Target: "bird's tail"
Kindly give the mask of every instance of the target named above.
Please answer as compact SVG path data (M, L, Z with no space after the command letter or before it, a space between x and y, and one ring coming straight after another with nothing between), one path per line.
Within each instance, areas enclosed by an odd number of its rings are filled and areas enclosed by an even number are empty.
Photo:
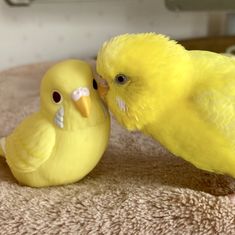
M5 138L1 138L0 141L0 156L4 157L6 152L5 150L6 140Z

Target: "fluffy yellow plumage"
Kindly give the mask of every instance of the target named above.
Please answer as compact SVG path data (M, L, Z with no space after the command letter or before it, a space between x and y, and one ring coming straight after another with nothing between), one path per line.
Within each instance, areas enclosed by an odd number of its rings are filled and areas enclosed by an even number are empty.
M84 62L76 60L69 60L60 63L52 67L45 75L41 83L40 98L40 111L26 118L6 139L2 139L0 145L0 153L4 154L13 174L20 183L26 185L34 187L39 187L66 184L76 182L90 172L95 166L100 159L108 143L110 123L109 120L109 115L102 103L95 89L97 89L90 67Z
M174 41L162 35L150 33L146 34L127 34L116 37L105 43L98 53L97 70L101 77L107 81L109 89L105 98L109 107L119 121L130 130L140 130L156 139L170 151L190 162L198 168L213 172L235 176L235 59L218 54L204 51L188 51Z

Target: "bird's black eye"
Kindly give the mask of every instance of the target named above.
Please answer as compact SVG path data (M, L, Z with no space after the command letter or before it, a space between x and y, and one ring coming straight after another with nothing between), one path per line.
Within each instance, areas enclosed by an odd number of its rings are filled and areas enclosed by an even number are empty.
M95 79L93 79L93 87L96 91L98 88L98 87L97 83Z
M59 103L61 102L62 98L61 94L57 91L53 91L52 96L54 102L58 104Z
M116 75L115 80L116 83L121 85L125 84L128 80L128 79L125 75L121 74L117 74L119 75Z

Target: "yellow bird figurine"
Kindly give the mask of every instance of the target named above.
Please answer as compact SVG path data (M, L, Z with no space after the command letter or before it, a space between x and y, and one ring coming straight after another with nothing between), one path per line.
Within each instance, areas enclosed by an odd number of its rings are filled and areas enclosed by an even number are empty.
M166 36L153 33L144 33L142 34L128 34L117 36L104 43L98 54L97 69L101 79L106 80L101 82L100 92L104 97L109 107L119 121L130 130L139 130L153 137L174 154L190 162L197 167L204 170L221 174L225 174L235 177L235 62L233 58L206 51L189 51Z
M14 130L12 134L0 141L0 154L5 156L8 164L14 176L21 184L34 187L39 187L68 184L78 181L90 172L96 165L100 159L108 143L110 128L110 124L109 115L102 103L97 92L97 84L93 77L91 69L87 63L77 60L67 60L54 65L45 75L41 83L40 94L40 110L27 118Z

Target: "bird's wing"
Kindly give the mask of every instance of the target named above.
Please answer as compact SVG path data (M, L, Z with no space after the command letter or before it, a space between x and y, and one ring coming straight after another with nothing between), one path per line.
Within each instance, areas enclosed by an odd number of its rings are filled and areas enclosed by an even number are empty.
M55 145L55 141L56 137L55 130L52 124L51 124L39 114L35 114L24 120L7 139L6 144L6 157L7 161L11 168L19 172L30 172L34 171L44 163L50 157L52 152Z
M213 87L208 86L198 90L193 97L193 102L201 118L207 122L212 124L223 134L229 137L230 139L235 141L235 81L228 80L228 82L226 82L221 85Z

